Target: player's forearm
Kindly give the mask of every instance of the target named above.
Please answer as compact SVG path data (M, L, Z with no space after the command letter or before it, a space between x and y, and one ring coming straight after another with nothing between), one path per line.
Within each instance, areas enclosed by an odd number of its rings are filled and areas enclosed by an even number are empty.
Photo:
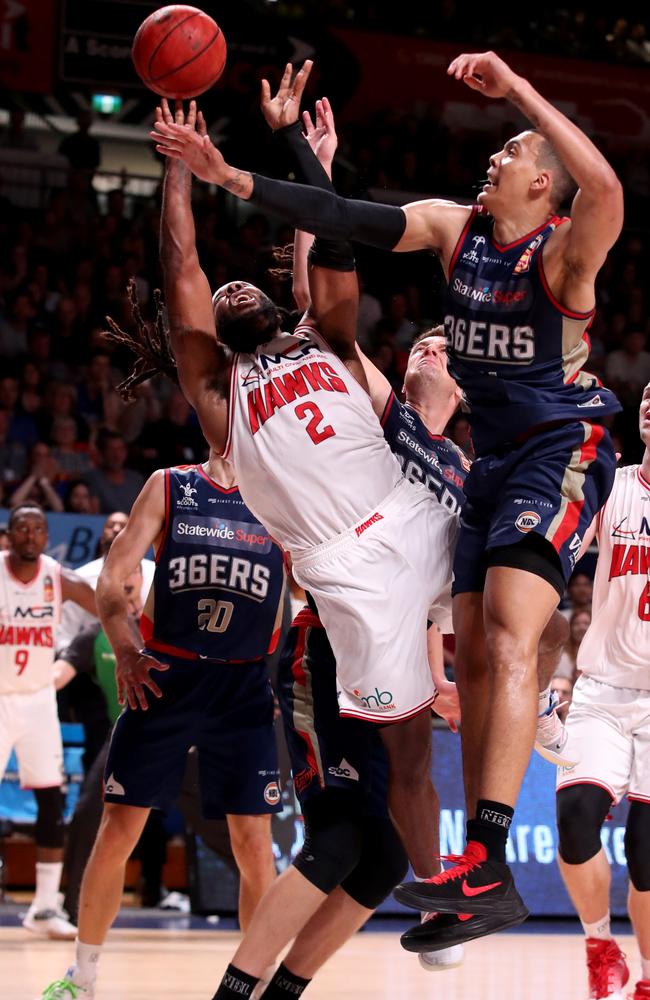
M128 605L124 590L124 583L116 578L104 568L98 580L96 594L97 609L102 626L113 651L118 658L127 653L139 652L139 648L133 628L130 622Z
M188 258L196 256L196 240L194 220L191 203L191 173L180 160L167 159L163 188L160 236L160 253L163 270L167 273L179 269Z
M562 113L538 93L530 83L521 77L517 77L517 81L506 96L552 144L563 164L582 191L617 190L621 187L617 177L611 166L590 139Z
M302 132L301 125L297 122L275 133L277 137L281 139L290 150L302 177L306 183L313 187L317 187L326 190L334 191L331 179L332 161L327 157L323 161L314 153Z

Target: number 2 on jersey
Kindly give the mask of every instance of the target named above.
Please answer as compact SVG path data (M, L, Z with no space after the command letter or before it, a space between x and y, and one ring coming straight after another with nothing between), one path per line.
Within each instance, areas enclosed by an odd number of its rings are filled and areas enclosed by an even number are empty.
M17 675L20 676L26 668L29 656L29 650L20 649L16 651L15 658L15 663L18 668Z
M319 428L325 419L319 407L314 403L310 401L299 404L294 411L298 419L302 421L311 413L311 418L308 422L305 429L313 442L317 445L334 436L336 433L333 427L329 425Z

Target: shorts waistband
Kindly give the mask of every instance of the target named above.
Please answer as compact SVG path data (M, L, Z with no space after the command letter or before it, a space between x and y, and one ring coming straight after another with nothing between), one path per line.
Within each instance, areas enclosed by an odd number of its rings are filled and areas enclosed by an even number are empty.
M303 553L292 557L294 566L298 569L303 569L319 561L326 555L331 555L339 548L348 542L358 539L374 524L384 519L399 502L405 491L416 488L402 476L390 493L356 523L333 537L307 550Z

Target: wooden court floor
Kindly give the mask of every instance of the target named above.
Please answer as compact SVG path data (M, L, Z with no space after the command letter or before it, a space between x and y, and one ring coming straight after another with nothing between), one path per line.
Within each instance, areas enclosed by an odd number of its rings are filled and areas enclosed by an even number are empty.
M467 945L463 966L439 974L422 971L416 957L402 951L395 933L367 931L356 935L324 968L305 995L313 1000L409 1000L426 997L458 1000L587 1000L582 938L577 934L500 934ZM169 930L113 930L104 951L96 1000L210 1000L240 936L228 931L182 931ZM35 1000L48 982L63 975L74 948L66 943L38 941L17 928L0 928L0 1000ZM616 938L628 955L633 984L640 974L634 939L628 935Z

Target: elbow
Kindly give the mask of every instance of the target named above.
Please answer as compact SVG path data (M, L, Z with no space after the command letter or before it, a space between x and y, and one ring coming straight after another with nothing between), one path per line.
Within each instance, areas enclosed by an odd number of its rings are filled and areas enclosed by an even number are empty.
M304 313L310 307L310 296L308 287L309 286L302 282L294 282L292 289L293 297L296 304L297 310Z
M599 198L605 199L613 204L618 203L623 206L623 187L615 172L607 163L594 180L593 186L597 193Z

